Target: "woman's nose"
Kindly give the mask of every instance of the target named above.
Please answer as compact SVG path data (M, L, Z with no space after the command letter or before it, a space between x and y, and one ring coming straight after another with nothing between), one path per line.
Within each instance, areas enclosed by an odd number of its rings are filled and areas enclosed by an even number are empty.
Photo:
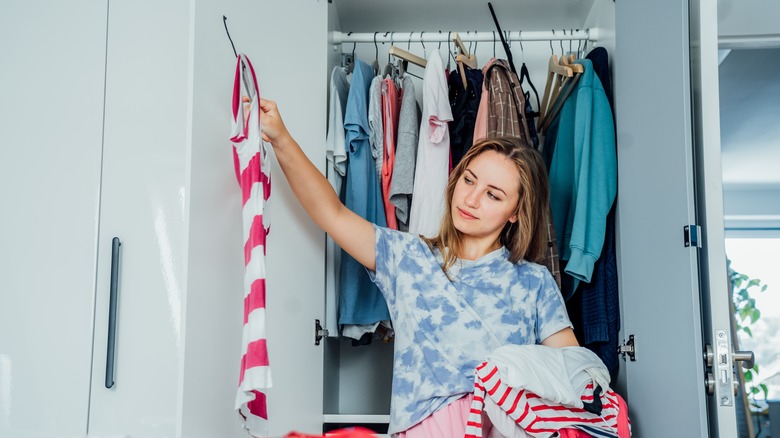
M479 196L475 189L467 193L464 199L465 204L470 207L474 208L478 207L479 200Z

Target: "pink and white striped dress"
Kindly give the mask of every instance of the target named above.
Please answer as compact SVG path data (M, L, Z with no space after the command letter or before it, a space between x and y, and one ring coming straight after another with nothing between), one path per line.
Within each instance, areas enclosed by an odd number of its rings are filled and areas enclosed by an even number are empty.
M265 393L261 391L272 386L272 382L266 340L266 270L265 266L266 248L266 237L270 229L268 205L271 190L270 177L270 157L262 140L259 119L259 93L255 72L247 56L242 53L237 59L232 102L232 125L231 140L233 147L236 174L242 193L242 207L245 270L244 279L244 307L241 366L235 408L242 418L245 427L252 436L265 436L268 416ZM252 96L248 118L244 113L241 97L246 94L247 88ZM242 62L246 67L242 72Z

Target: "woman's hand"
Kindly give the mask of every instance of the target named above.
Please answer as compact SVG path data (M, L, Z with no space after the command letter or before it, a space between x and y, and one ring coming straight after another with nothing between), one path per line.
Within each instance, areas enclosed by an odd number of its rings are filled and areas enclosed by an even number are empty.
M260 122L262 130L262 137L264 141L274 144L290 136L290 135L282 119L275 101L265 99L261 98L259 103L260 115ZM250 105L250 99L246 96L242 96L242 100L245 112L248 116Z

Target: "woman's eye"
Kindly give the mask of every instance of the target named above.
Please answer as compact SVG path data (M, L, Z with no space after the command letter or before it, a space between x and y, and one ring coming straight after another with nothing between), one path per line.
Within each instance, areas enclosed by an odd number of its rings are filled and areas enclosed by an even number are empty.
M500 199L491 192L488 192L487 194L489 198L495 200L497 200Z
M469 178L464 176L464 182L468 184L471 184L472 182L473 181Z

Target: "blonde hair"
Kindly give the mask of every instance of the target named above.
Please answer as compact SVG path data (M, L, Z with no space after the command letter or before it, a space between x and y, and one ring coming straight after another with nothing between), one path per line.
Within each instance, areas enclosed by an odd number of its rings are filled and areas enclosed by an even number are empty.
M549 207L549 191L547 171L543 159L538 152L524 144L520 139L512 137L500 137L482 140L473 145L450 174L446 190L444 215L438 236L431 238L421 237L433 251L434 246L441 251L444 261L442 268L445 272L455 263L462 248L463 234L454 227L451 213L452 199L456 185L466 168L474 158L486 151L494 151L503 155L516 165L519 179L518 202L515 213L518 219L515 223L507 221L499 237L499 241L509 252L509 260L514 264L524 259L533 262L540 262L544 260L548 243L546 225L546 218Z

